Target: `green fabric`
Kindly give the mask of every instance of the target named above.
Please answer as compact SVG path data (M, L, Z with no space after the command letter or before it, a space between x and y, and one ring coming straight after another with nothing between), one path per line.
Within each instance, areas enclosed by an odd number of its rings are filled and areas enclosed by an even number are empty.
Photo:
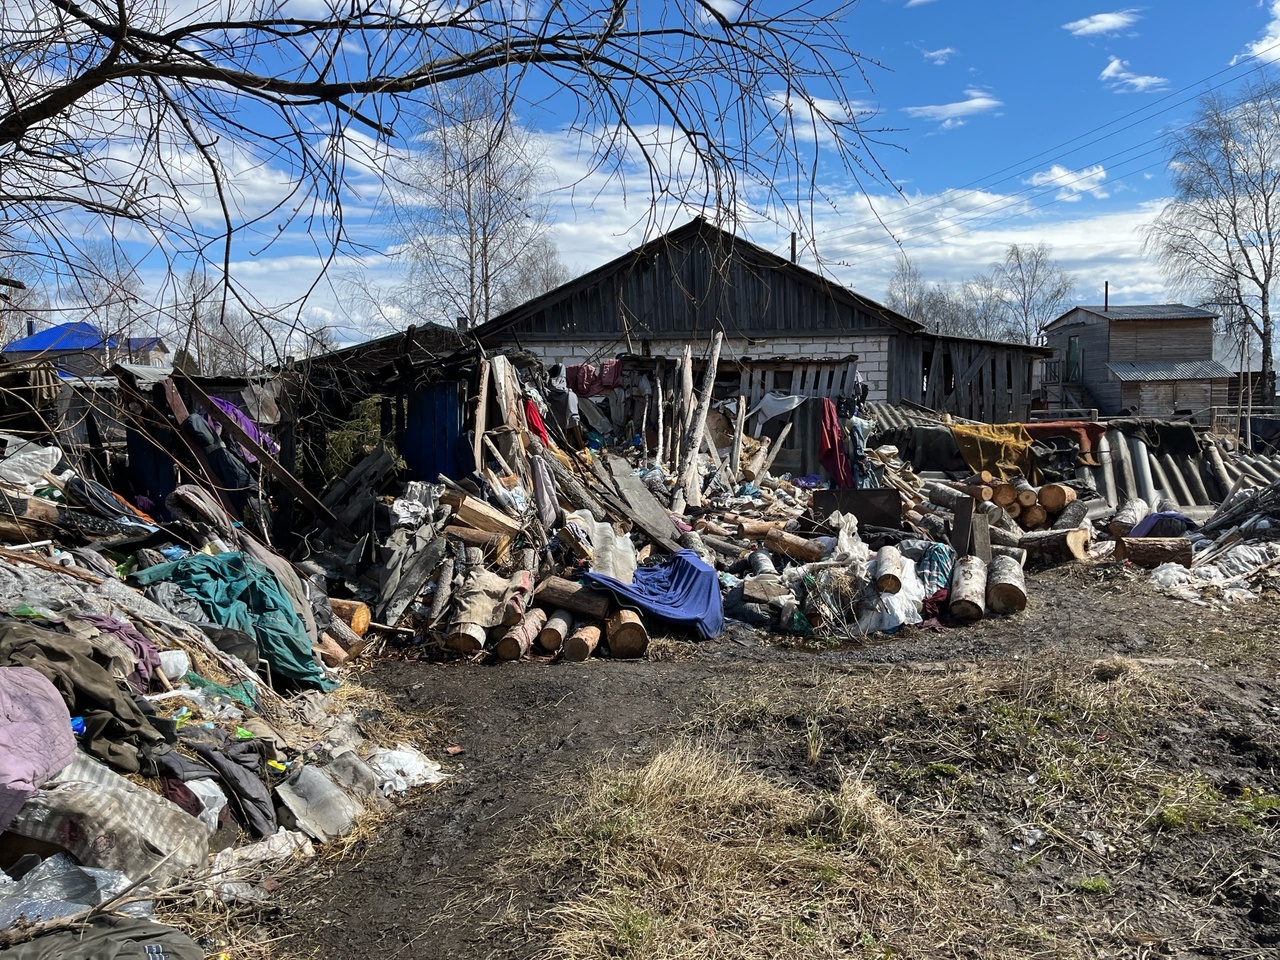
M185 675L185 681L191 686L204 691L232 699L257 711L258 706L255 700L256 692L252 684L247 681L239 683L232 687L228 687L206 679L198 674L190 671Z
M338 685L327 678L311 656L311 643L305 628L290 599L273 573L261 563L237 551L214 555L196 553L176 561L156 565L134 573L130 579L144 587L167 579L198 601L211 622L247 633L257 640L260 656L268 662L274 674L314 685L327 692Z

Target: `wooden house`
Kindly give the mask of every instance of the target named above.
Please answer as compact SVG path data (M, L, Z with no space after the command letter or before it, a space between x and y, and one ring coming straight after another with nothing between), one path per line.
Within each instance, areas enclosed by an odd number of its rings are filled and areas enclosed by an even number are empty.
M1217 315L1202 308L1176 304L1118 306L1108 304L1076 307L1046 325L1043 332L1054 356L1044 366L1043 385L1048 409L1095 408L1102 417L1126 414L1167 418L1177 413L1203 414L1211 407L1227 404L1231 371L1214 358L1214 321Z
M726 336L721 365L736 365L741 375L736 391L749 399L773 390L811 397L849 395L857 379L866 383L869 401L923 403L967 417L995 422L1026 419L1035 363L1049 352L1040 348L932 335L919 322L699 218L477 327L471 334L487 349L522 349L549 363L580 364L626 355L674 359L691 343L697 354L717 330Z

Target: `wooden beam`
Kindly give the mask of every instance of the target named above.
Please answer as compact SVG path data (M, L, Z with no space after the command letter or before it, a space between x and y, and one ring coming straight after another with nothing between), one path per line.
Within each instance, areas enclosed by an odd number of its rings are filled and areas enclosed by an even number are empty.
M483 359L479 371L478 397L474 421L473 454L476 472L482 475L483 469L482 439L485 433L487 425L487 413L489 382L489 359Z

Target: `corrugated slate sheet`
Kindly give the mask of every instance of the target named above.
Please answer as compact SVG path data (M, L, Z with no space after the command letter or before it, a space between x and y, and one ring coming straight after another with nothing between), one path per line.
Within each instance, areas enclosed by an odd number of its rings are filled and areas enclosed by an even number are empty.
M1213 360L1200 360L1196 361L1147 361L1133 362L1113 361L1107 363L1107 368L1121 381L1132 382L1229 379L1234 375L1222 364Z

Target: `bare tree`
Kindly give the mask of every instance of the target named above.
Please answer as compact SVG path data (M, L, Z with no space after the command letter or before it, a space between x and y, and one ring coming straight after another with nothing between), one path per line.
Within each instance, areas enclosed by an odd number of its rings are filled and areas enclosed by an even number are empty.
M895 259L894 269L890 275L886 291L885 304L897 312L909 318L923 323L922 309L926 290L926 286L922 273L905 252L900 250Z
M1032 345L1042 339L1041 328L1065 311L1076 282L1052 258L1051 248L1046 243L1032 245L1013 244L1009 247L1003 261L992 265L995 282L999 285L1008 314L1009 333L1018 340Z
M38 263L26 258L12 257L0 259L0 346L5 346L28 333L29 326L33 327L48 316L50 311L50 300L42 284Z
M76 309L79 315L75 318L93 324L111 341L117 342L122 352L127 352L129 338L141 333L147 311L143 302L146 291L137 267L122 247L114 242L99 240L85 241L75 254L83 260L83 266L69 275L60 293L60 300ZM155 333L154 324L148 332Z
M271 335L272 331L257 318L226 297L222 286L208 276L193 272L185 277L178 291L178 298L172 312L177 321L174 331L175 347L175 366L180 352L188 365L194 365L198 373L211 376L244 376L279 360L279 349Z
M652 15L620 0L571 0L546 6L503 0L443 4L421 0L384 4L329 0L286 5L285 0L195 0L191 3L9 0L0 8L0 221L21 226L1 242L0 257L21 254L41 257L50 275L93 269L69 250L70 238L105 232L124 235L169 261L173 277L210 264L231 298L264 317L231 267L296 228L312 236L322 269L342 252L361 250L342 215L353 184L376 182L405 110L443 85L475 76L491 77L508 103L551 101L601 169L617 172L639 160L652 197L736 210L754 183L772 203L787 207L814 196L814 172L834 160L859 181L884 175L870 149L866 117L843 84L875 64L849 47L846 0L800 0L777 9L705 0L663 5Z
M1245 86L1242 97L1230 100L1215 92L1202 96L1196 121L1170 139L1170 169L1175 196L1146 231L1147 248L1154 252L1170 281L1189 299L1211 303L1247 324L1260 342L1262 357L1261 383L1265 398L1274 397L1274 328L1270 292L1280 266L1280 82L1260 77Z
M519 273L530 279L537 274L523 265L533 256L546 256L549 213L547 186L549 170L545 151L536 135L510 117L502 90L489 76L474 76L438 89L439 99L424 118L418 146L392 167L396 188L390 193L399 240L398 255L411 265L401 302L420 305L420 320L483 322L498 312L504 283L514 291L522 285L512 278Z
M969 335L994 340L1005 340L1011 336L1009 310L1002 290L993 271L976 274L964 282L961 293L969 323Z

